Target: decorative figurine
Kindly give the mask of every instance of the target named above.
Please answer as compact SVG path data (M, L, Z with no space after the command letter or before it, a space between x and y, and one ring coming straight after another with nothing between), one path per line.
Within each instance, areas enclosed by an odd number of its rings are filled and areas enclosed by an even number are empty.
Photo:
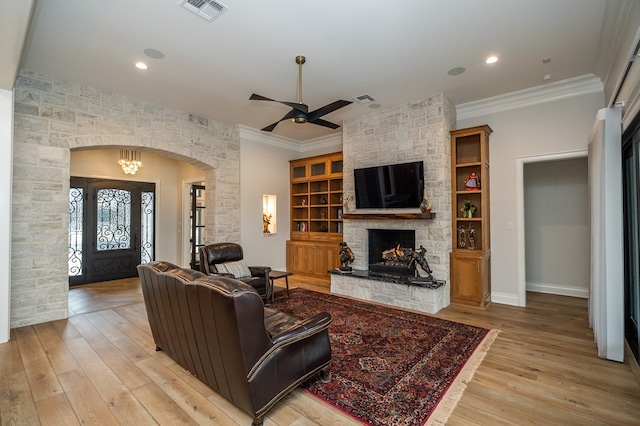
M344 213L348 214L351 213L349 205L349 202L353 200L353 198L352 196L348 196L342 200Z
M420 204L420 210L424 213L430 213L432 208L432 204L428 197L426 189L424 189L424 192L423 199Z
M467 230L461 225L457 228L458 234L458 247L461 248L466 248L467 240L466 234Z
M419 250L412 250L412 262L416 262L416 265L426 273L426 277L418 272L420 277L424 277L424 282L433 282L435 281L432 275L432 271L426 259L426 250L421 244Z
M469 245L468 249L476 249L475 241L475 237L476 231L474 226L472 222L469 226L469 236L468 234Z
M272 218L272 214L270 214L268 215L263 213L263 233L271 233L269 229L269 226Z
M355 258L352 250L348 247L347 243L343 241L339 244L340 246L340 264L339 271L352 271L352 266L348 266L353 262Z
M475 171L472 171L469 176L465 179L465 190L468 191L479 190L480 188L480 182L479 177Z

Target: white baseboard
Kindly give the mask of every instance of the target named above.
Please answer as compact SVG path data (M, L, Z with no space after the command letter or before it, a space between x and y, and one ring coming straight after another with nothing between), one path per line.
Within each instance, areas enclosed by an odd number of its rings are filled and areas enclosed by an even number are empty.
M491 299L492 303L496 303L515 306L522 306L519 302L517 294L507 293L491 292Z
M583 298L589 298L589 291L588 289L562 285L545 283L527 282L526 285L526 291L545 293L574 297Z

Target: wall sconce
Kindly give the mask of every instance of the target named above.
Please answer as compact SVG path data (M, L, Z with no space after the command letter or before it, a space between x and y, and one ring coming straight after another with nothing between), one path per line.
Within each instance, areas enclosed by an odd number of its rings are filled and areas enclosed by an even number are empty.
M277 199L276 195L271 195L263 194L263 234L275 234L277 227L277 214L276 216Z
M137 151L131 150L120 150L120 158L117 163L122 167L123 173L133 175L142 167L141 157L141 153Z

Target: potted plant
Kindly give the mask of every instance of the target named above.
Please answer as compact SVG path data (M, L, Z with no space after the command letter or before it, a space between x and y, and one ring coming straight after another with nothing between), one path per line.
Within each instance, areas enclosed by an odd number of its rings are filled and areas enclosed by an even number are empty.
M474 213L478 210L476 206L472 204L470 200L464 200L463 205L460 209L463 218L472 218Z

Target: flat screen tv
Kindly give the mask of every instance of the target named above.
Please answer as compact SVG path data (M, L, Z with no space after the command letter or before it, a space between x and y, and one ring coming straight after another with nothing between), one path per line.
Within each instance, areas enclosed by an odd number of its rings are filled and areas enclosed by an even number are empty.
M409 208L418 207L423 197L424 185L424 167L422 161L406 163L354 169L356 208Z

